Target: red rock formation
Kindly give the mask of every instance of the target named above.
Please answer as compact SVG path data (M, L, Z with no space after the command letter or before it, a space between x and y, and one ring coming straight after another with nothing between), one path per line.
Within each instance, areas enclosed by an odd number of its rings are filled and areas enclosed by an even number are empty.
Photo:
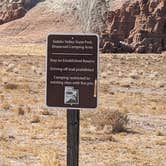
M108 12L107 16L108 20L108 32L109 39L106 41L111 43L111 45L115 45L114 52L126 52L126 49L125 45L131 47L131 48L134 52L143 53L150 53L152 52L159 53L163 50L166 50L166 0L140 0L132 3L126 2L121 8L114 11L112 11ZM108 50L108 42L107 45L107 49L103 48L102 49L103 52L107 52L112 50ZM123 45L123 49L119 49L119 47L122 47ZM101 41L103 41L103 37L101 37ZM123 41L121 44L120 45L120 41ZM100 46L104 47L104 44Z
M0 0L0 25L7 22L23 17L26 14L27 10L28 9L32 6L32 4L38 3L37 2L37 0Z

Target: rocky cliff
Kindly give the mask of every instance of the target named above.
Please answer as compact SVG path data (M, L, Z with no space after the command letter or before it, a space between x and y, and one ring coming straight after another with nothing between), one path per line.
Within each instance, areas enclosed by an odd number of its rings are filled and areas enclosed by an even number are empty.
M0 0L0 24L1 24L17 19L22 17L26 14L27 10L28 10L38 3L41 0Z
M122 0L124 1L117 0L113 1L109 0L91 0L87 2L80 0L84 2L82 2L82 9L84 9L84 22L83 26L87 32L95 32L99 34L101 39L100 46L102 52L126 52L149 53L159 53L164 50L166 50L166 0L138 0L128 1Z
M141 0L131 3L128 2L124 3L122 7L114 11L107 12L107 31L103 32L101 36L102 41L101 45L103 52L127 52L148 53L159 53L164 50L166 50L166 0Z
M149 53L159 53L166 50L166 0L0 0L0 24L3 24L12 20L11 24L3 25L0 26L0 37L10 34L24 38L24 36L38 34L39 30L42 34L39 41L44 41L45 34L44 32L56 31L70 31L75 32L79 30L79 32L94 32L100 34L100 48L103 53L108 52L113 52L117 53L126 52ZM14 19L24 17L15 22ZM34 6L35 6L32 10L28 10ZM42 3L38 3L39 1L43 1ZM80 31L80 23L82 27Z

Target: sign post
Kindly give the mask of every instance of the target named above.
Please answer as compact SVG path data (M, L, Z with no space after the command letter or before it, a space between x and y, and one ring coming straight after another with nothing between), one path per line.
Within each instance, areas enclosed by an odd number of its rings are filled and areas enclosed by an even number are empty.
M67 166L78 166L79 164L79 126L80 114L80 110L70 109L68 109L67 112Z
M96 109L98 102L97 98L98 92L98 49L99 45L98 36L95 34L50 34L47 38L47 66L46 68L47 72L46 87L46 105L49 107L67 108L67 166L78 166L79 160L79 129L80 109Z

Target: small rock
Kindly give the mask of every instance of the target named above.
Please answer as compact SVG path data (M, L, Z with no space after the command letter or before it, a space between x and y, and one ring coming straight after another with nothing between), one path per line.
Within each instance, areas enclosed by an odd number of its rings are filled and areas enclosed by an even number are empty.
M18 115L24 115L25 113L22 107L19 107L18 110Z
M32 117L31 123L39 123L40 121L40 120L39 116L35 115Z
M31 70L36 73L37 71L36 67L34 65L33 67L32 65Z
M162 88L166 86L166 82L164 81L158 81L156 84L156 88Z
M7 76L3 76L5 77L2 77L2 83L4 84L8 83L9 80Z
M107 78L107 73L103 72L101 75L102 78Z
M149 74L149 78L153 79L157 77L158 76L158 72L157 71L155 72L152 71L150 75Z
M48 110L45 110L41 111L42 115L50 115L50 112Z
M9 135L9 139L14 139L16 138L12 135Z
M19 73L19 70L16 68L15 69L14 67L13 72L17 74Z
M9 64L6 70L8 72L14 71L12 70L15 68L15 64Z
M123 79L120 83L120 85L121 87L130 88L132 83L134 83L129 79Z
M128 75L133 79L139 79L140 77L137 71L133 71Z
M3 64L4 66L8 66L10 64L8 62L4 61Z
M162 132L158 130L156 132L156 136L163 136L166 135Z
M119 70L118 76L121 77L123 76L123 73L120 71Z

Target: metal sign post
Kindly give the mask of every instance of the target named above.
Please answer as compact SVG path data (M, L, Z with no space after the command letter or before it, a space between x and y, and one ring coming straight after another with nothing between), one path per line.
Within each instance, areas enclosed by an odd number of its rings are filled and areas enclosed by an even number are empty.
M46 84L46 104L48 107L59 108L67 108L67 166L78 166L79 160L79 127L80 109L95 109L98 104L97 95L98 97L98 60L99 40L97 34L50 34L47 38L47 64L46 69L47 73Z

